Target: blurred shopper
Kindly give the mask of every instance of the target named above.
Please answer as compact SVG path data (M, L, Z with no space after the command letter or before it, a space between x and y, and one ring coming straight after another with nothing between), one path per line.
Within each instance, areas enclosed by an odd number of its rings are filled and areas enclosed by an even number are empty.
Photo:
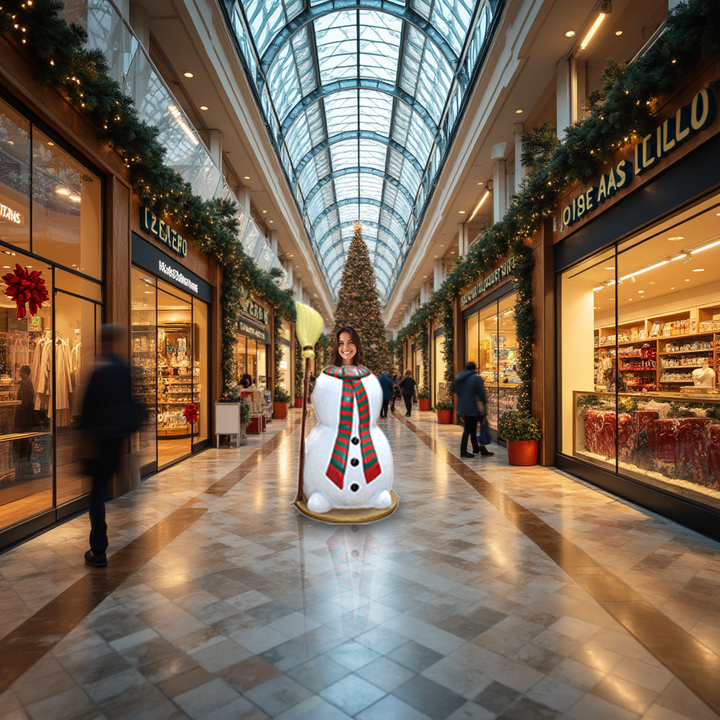
M380 416L382 418L387 418L388 414L388 406L393 396L394 388L394 383L386 371L382 371L379 377L379 382L381 386L383 394L383 401Z
M249 373L245 373L240 377L239 385L244 389L250 388L253 384L253 379Z
M417 384L413 378L410 368L405 372L405 376L399 385L406 408L406 412L405 417L410 417Z
M401 391L399 387L398 378L397 374L392 375L393 386L393 390L390 408L391 411L394 415L395 411L396 401L401 398Z
M483 421L486 414L487 399L483 380L477 373L477 365L471 361L466 364L466 370L460 373L453 381L452 390L458 397L456 409L458 414L463 418L464 428L461 440L461 457L472 458L476 456L467 451L468 442L469 438L472 443L474 453L489 456L493 455L485 446L478 443L477 434L478 423Z
M119 325L103 325L101 331L102 354L89 381L83 403L81 425L85 439L84 458L85 468L92 480L89 510L91 528L90 537L90 550L85 553L85 563L94 567L107 567L106 551L108 546L107 527L105 519L105 504L108 484L119 467L121 446L123 440L139 429L145 414L144 406L133 399L132 393L131 370L127 363L114 353L114 347L123 339L124 331Z
M35 391L31 378L31 367L25 363L19 368L20 381L15 399L21 403L15 408L14 426L15 433L28 433L36 428L36 412L34 408ZM18 441L18 454L20 458L28 462L31 455L32 439L24 438Z

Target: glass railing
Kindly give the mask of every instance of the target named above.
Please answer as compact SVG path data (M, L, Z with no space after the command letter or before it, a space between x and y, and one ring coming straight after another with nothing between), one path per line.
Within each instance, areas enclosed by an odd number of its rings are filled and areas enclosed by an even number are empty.
M238 237L245 251L262 270L282 269L283 275L279 282L281 288L286 289L289 285L287 276L269 243L256 224L238 203L221 170L215 163L196 129L153 64L148 54L124 18L110 0L66 0L63 14L66 20L81 25L88 33L88 49L101 51L106 57L111 77L117 81L124 93L132 98L140 119L159 130L158 140L167 149L166 164L177 172L191 185L193 192L205 200L222 197L236 202L236 215L240 225Z

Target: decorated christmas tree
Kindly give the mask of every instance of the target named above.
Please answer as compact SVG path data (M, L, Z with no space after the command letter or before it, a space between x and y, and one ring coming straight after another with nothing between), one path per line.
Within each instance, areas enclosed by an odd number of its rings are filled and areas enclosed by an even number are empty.
M384 370L389 370L391 366L391 359L387 344L385 326L382 319L379 299L373 267L371 263L368 249L362 236L362 226L359 222L354 225L354 235L349 248L335 310L335 324L334 331L343 326L349 325L357 330L363 342L364 364L373 372L378 375Z

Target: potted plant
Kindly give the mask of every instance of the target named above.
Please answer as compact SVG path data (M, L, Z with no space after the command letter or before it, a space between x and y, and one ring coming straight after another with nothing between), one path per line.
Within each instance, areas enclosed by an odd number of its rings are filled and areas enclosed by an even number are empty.
M297 383L295 393L295 408L302 408L303 404L303 388L302 383Z
M277 385L274 392L273 413L273 417L277 419L283 419L287 417L288 408L288 404L290 401L290 397L283 385Z
M508 449L508 457L510 465L529 466L537 464L538 442L542 437L542 431L539 421L529 414L516 411L508 411L501 416L498 423L498 436L507 441Z
M424 387L419 390L417 394L419 407L419 410L424 411L430 411L430 401L431 397L430 390Z
M452 424L452 419L454 407L454 402L451 396L446 394L439 398L436 404L436 407L438 419L438 423L443 424Z

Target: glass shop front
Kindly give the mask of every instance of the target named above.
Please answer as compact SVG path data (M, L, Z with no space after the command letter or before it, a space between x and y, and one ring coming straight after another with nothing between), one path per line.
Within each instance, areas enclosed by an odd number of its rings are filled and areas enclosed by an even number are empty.
M0 100L0 267L3 280L0 304L0 547L81 509L90 484L81 471L79 429L84 387L95 363L103 305L103 182L99 174L73 152L70 147L8 98ZM29 303L22 307L4 292L12 285L12 275L46 289L47 297L35 314Z
M465 339L465 362L475 362L484 381L487 397L487 417L491 431L496 432L498 419L505 411L517 409L517 387L520 382L517 373L517 346L514 313L516 296L509 282L506 287L497 290L480 299L463 312Z
M143 476L156 471L205 448L209 441L211 407L209 393L210 350L209 319L212 297L211 286L171 257L133 232L132 239L131 304L131 357L135 393L148 409L148 421L133 440ZM197 419L193 420L193 409L197 411Z
M561 364L560 369L559 452L632 481L720 510L720 396L717 391L720 356L720 195L714 195L626 240L619 242L563 272L559 279Z
M250 384L246 387L263 390L267 388L268 357L270 349L271 339L269 327L269 310L261 303L255 300L247 291L242 301L242 308L235 330L235 350L233 370L233 376L240 386L244 375Z

